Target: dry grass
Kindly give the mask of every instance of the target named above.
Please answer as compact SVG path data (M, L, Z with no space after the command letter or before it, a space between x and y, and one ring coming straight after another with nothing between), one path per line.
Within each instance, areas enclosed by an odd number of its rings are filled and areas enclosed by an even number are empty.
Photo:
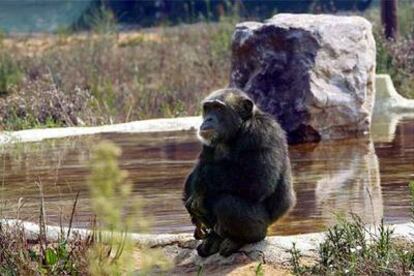
M0 97L0 129L20 129L41 126L96 125L162 117L172 117L197 114L199 100L211 90L225 86L228 80L231 36L235 21L225 20L214 24L202 23L194 25L169 28L155 28L145 33L118 33L110 31L97 33L67 34L48 35L44 37L20 38L6 38L1 41L0 57L8 61L7 66L3 71L4 80L0 79L0 87L3 82L4 88Z

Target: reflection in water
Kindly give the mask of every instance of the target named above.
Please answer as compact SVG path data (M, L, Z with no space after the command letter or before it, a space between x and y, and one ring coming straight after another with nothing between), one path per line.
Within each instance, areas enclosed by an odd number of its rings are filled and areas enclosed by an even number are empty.
M381 191L378 159L372 142L356 142L335 146L335 151L332 147L320 149L322 151L331 153L331 160L337 160L337 162L327 162L328 172L334 173L327 173L322 179L317 181L315 193L316 195L316 201L324 213L335 211L350 212L358 214L366 223L377 223L381 220L383 213L382 195Z
M307 220L307 227L315 227L314 230L322 230L326 226L334 223L336 214L345 214L354 213L358 215L367 223L376 223L382 218L383 210L378 161L372 142L365 140L353 140L349 141L322 143L318 144L314 149L310 149L310 145L295 146L290 148L293 166L293 172L295 179L295 188L298 194L298 204L294 210L292 220L298 220L287 224L291 228L288 232L302 232L301 226L302 220ZM279 225L276 224L274 229L277 233Z
M379 114L378 112L374 112L372 119L371 136L375 142L392 142L395 136L397 127L401 121L408 120L414 120L414 113L392 113L382 114L384 113Z
M122 168L128 170L130 179L134 184L134 196L129 200L145 200L145 218L152 218L153 233L166 233L189 232L193 229L181 202L181 192L185 176L189 172L200 149L200 144L196 141L194 132L175 132L169 133L135 134L108 134L49 140L42 142L3 146L1 150L0 163L1 199L3 216L36 220L39 207L39 193L35 182L40 182L43 186L49 223L59 223L60 217L69 215L75 194L80 190L80 196L75 221L76 226L88 226L91 216L91 212L88 191L85 181L88 171L87 166L92 146L102 139L109 139L122 147L123 152L120 162ZM290 148L294 179L298 198L298 204L291 213L270 228L270 234L289 234L321 231L334 221L334 214L340 212L353 212L359 215L367 222L378 222L383 215L387 222L403 222L409 220L409 206L410 202L407 185L408 181L414 178L414 120L403 120L397 126L395 135L391 141L375 138L373 142L368 140L352 140L315 144L296 145ZM24 205L17 213L17 203L22 196Z

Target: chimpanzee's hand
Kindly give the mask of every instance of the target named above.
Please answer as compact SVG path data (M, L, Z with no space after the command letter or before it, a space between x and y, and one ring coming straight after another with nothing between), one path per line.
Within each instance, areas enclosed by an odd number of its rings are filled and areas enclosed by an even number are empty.
M185 206L189 213L194 216L199 217L203 216L204 212L203 203L203 198L200 196L194 195L193 193L193 195L189 197L187 201L185 202Z
M208 230L204 224L200 221L196 219L193 219L193 222L196 227L194 231L194 237L196 240L200 240L206 238L207 234L208 234Z

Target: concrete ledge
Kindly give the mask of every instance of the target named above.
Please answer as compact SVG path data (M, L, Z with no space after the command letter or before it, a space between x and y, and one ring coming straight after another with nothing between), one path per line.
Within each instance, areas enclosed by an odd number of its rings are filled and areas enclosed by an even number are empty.
M376 91L375 103L374 108L374 112L390 111L395 112L414 112L414 100L407 99L401 96L396 90L390 76L386 74L378 74L375 79Z
M0 133L0 145L10 143L42 141L40 140L75 136L114 132L123 133L155 132L168 131L181 131L195 129L201 124L201 117L181 117L183 118L157 119L131 122L119 124L90 127L72 127L60 128L38 129L31 129L18 131L4 132Z

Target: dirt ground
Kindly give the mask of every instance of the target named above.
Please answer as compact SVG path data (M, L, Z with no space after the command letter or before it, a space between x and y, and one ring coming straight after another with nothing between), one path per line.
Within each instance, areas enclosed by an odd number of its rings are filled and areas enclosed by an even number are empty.
M207 265L202 267L193 265L173 267L163 272L169 275L205 275L214 276L229 275L234 276L257 275L294 275L291 271L289 267L280 265L270 264L264 264L257 261L252 261L248 258L242 256L237 259L235 263L233 264L213 265L215 264ZM137 249L134 253L135 264L136 264L135 268L139 272L142 266L142 252ZM154 271L148 274L158 275L161 271Z

